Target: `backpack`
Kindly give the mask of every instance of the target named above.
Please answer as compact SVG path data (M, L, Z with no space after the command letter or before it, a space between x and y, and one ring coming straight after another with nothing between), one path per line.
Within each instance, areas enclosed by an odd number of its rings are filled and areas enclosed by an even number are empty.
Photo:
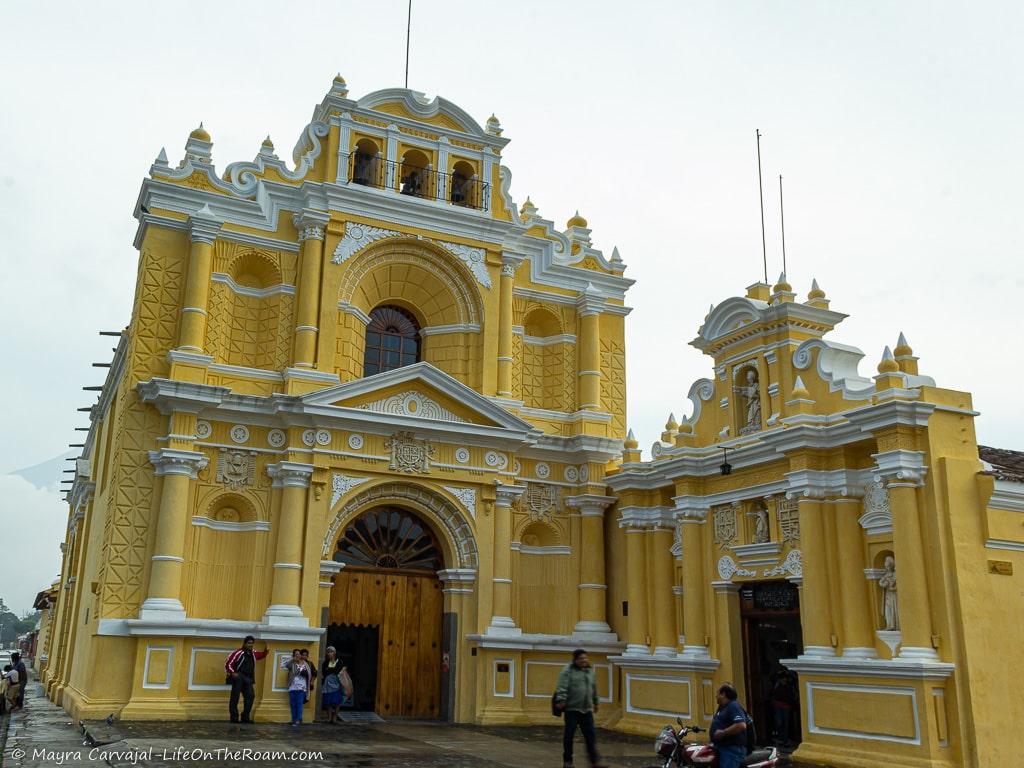
M741 707L746 720L746 728L744 732L745 736L745 747L748 755L752 753L756 750L757 737L755 725L753 718Z

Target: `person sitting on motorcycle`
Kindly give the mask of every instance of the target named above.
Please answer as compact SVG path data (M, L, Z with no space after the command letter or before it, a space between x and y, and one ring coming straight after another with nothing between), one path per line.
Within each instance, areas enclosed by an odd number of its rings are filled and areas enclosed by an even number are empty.
M723 683L717 691L718 708L715 714L710 728L711 740L719 755L719 768L739 768L747 756L746 745L746 714L737 702L738 695L734 687L728 683Z

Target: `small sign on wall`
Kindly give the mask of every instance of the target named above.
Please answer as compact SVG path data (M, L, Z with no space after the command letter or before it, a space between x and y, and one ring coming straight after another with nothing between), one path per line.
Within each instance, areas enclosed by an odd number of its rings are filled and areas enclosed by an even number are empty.
M1011 561L988 560L988 571L990 574L1005 575L1013 575L1013 565Z

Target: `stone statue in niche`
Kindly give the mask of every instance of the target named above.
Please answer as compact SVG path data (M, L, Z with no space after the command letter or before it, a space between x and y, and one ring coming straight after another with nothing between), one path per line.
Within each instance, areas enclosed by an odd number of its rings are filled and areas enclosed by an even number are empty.
M752 511L747 513L754 521L754 526L753 543L765 543L770 540L769 519L768 511L766 507L763 503L757 503Z
M897 581L894 557L890 555L885 558L883 575L879 579L879 586L883 591L883 615L885 631L898 631L900 627L897 597Z
M734 387L734 391L743 398L745 405L745 424L738 429L741 435L761 430L761 406L759 385L756 371L748 368L745 373L745 385Z

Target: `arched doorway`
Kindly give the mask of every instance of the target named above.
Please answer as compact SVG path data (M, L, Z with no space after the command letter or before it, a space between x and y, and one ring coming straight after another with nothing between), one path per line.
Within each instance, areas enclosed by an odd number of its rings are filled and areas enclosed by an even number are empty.
M355 687L355 708L385 716L439 718L441 714L443 592L436 572L444 567L442 546L434 531L417 514L399 506L374 506L351 521L338 537L333 559L345 564L332 587L326 643L334 646L349 668Z

